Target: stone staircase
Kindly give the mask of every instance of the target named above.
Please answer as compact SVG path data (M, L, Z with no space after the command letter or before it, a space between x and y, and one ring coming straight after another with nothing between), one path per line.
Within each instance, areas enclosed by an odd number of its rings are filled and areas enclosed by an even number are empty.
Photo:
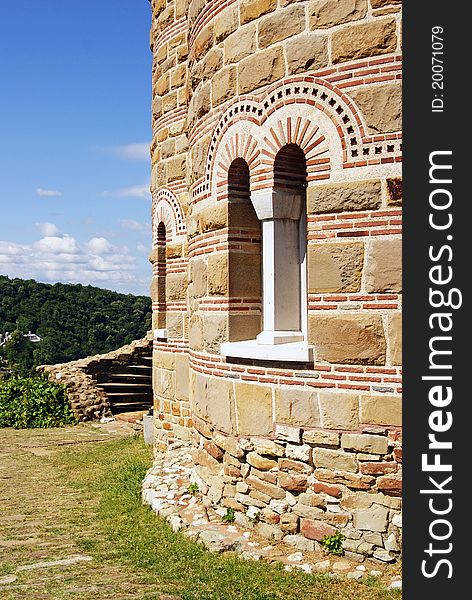
M152 388L152 354L150 351L149 355L143 355L134 359L128 364L113 365L106 373L100 373L97 377L97 387L105 391L108 400L110 404L111 413L115 416L130 413L146 413L152 406L153 401Z
M68 398L72 408L80 421L98 420L112 415L116 418L130 422L140 421L143 416L153 405L152 382L152 337L150 333L145 339L138 340L106 354L95 355L67 363L39 366L38 370L47 373L51 380L61 382L66 386Z

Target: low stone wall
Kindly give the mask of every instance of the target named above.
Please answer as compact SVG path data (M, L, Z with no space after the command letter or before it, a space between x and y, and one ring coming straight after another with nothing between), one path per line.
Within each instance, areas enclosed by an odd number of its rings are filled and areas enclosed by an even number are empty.
M48 374L49 379L65 384L69 401L74 412L80 421L97 420L105 416L111 416L110 405L105 391L98 387L98 381L111 372L115 372L145 354L149 355L153 340L146 338L131 343L118 349L105 354L100 354L66 363L51 365L40 365L38 370Z
M401 454L400 432L380 427L368 427L357 433L342 433L280 425L276 425L273 439L264 438L227 436L213 430L200 419L194 419L194 444L198 445L194 453L194 475L202 493L212 505L234 509L244 521L257 519L256 532L265 537L280 541L287 536L298 540L302 549L308 543L319 543L325 536L340 532L345 536L344 545L346 555L353 559L362 560L366 557L372 557L383 562L394 562L399 558L401 545Z

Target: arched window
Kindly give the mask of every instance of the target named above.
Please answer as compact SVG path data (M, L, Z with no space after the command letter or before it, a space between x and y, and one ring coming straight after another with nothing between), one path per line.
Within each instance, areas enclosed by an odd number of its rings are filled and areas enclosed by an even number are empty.
M250 194L251 203L262 226L262 327L260 333L250 340L223 344L222 353L227 356L272 360L305 362L313 360L313 353L307 342L307 295L306 272L306 248L307 244L306 211L307 167L304 152L296 144L287 144L281 148L275 157L272 188L258 190ZM249 177L243 162L234 161L230 175L235 180L228 189L233 190L238 199L248 197L247 184ZM250 274L246 274L240 285L250 286Z
M229 267L228 280L229 295L231 300L229 317L228 336L230 341L253 339L261 332L261 224L256 214L250 198L250 177L248 165L241 157L231 163L228 174L228 225Z

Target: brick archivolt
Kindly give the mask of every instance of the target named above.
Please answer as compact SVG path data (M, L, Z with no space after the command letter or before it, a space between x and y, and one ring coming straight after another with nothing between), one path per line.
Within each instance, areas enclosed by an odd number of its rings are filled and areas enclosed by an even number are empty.
M273 167L276 154L285 145L290 143L297 144L304 152L307 160L308 182L329 178L332 172L354 167L363 167L401 161L401 132L384 136L369 136L362 114L351 99L331 84L318 78L308 76L284 81L268 90L258 102L255 98L239 99L226 109L215 126L208 150L204 183L194 188L194 200L200 196L215 195L219 200L227 197L226 183L229 166L237 158L243 158L249 166L251 175L251 191L271 187L273 183Z
M166 236L168 240L174 240L178 236L185 235L186 231L185 221L180 203L175 195L171 190L165 188L157 191L153 199L152 224L152 230L153 246L156 246L158 241L158 227L161 222L164 223L166 230Z

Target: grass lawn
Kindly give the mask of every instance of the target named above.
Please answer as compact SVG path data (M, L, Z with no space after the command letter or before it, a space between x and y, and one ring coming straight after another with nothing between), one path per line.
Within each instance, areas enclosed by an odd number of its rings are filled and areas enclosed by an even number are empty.
M366 578L363 582L333 580L322 574L287 573L281 568L261 562L247 562L234 555L217 555L207 552L198 544L172 532L171 527L140 502L140 482L151 463L151 453L139 438L127 438L101 444L62 450L50 458L58 472L85 497L97 496L99 500L95 508L97 514L93 516L97 535L90 535L90 513L82 514L78 509L74 527L81 528L87 519L89 533L79 541L79 546L98 562L120 564L134 572L142 583L142 600L157 600L161 596L146 592L146 584L158 585L163 594L175 595L185 600L330 600L392 600L401 598L401 591L384 589L374 578Z

